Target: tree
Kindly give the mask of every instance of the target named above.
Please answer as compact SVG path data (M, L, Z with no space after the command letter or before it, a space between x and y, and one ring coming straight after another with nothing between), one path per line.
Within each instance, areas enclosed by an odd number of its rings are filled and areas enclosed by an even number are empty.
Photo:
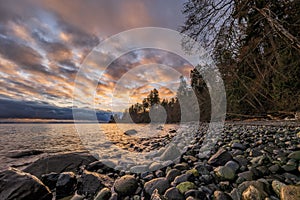
M188 94L188 90L186 81L184 77L185 76L180 76L180 83L179 87L177 91L177 97L183 96L187 96Z
M152 106L156 104L159 104L160 102L159 94L158 90L154 88L155 89L151 90L149 95L148 96L149 102L151 107Z
M228 106L229 112L239 112L247 114L257 113L262 114L272 111L284 110L291 111L296 111L300 109L300 93L299 89L300 83L300 45L299 40L300 24L299 15L300 2L292 0L190 0L185 4L183 13L186 15L186 21L181 31L197 41L203 41L204 46L212 50L213 56L222 74L226 89ZM184 47L188 50L192 44L186 41Z

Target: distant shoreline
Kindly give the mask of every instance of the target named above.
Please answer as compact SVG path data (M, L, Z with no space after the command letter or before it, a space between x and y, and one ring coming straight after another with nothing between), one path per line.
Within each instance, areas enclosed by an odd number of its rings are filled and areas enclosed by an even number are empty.
M257 126L255 125L275 126L289 126L300 127L300 121L294 120L246 120L237 120L239 121L231 120L226 120L225 122L226 124L239 125L252 125ZM3 124L114 124L107 121L100 121L96 122L92 121L84 121L80 122L68 121L16 121L18 122L10 121L0 121L0 125ZM165 123L168 124L181 124L179 123ZM208 122L199 122L202 123L210 123ZM146 124L148 123L143 123Z

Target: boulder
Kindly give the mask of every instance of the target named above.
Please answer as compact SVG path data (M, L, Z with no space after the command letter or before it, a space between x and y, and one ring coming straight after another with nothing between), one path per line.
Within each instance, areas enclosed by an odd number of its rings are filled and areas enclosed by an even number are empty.
M55 188L56 187L56 183L60 174L52 172L53 173L42 175L41 181L51 190Z
M279 181L275 180L273 181L272 182L272 187L273 191L278 195L276 196L280 196L280 192L282 187L287 185L285 185L285 184Z
M100 190L105 187L111 188L113 184L113 180L109 177L107 175L103 175L95 172L90 172L86 170L84 170L82 175L81 176L78 180L77 188L77 192L78 194L86 196L86 197L91 198Z
M172 187L167 190L166 191L164 195L164 196L166 199L179 200L183 200L185 199L183 195L181 194L177 188L173 187Z
M217 177L218 177L222 180L233 180L235 177L235 171L231 168L227 166L219 166L221 167L217 167L214 171Z
M134 135L138 133L137 132L135 129L131 129L126 131L125 130L124 134L130 136L130 135Z
M220 149L219 149L217 153L212 156L208 161L208 165L209 164L213 166L217 166L215 167L219 166L224 165L229 161L232 160L232 155L227 151L223 148L222 148Z
M59 154L45 157L38 160L34 162L24 169L25 172L29 173L38 177L40 179L43 174L47 174L53 172L58 173L67 172L65 171L75 172L78 170L81 165L87 165L97 160L91 154L84 152L72 152L74 153Z
M197 189L193 189L186 191L184 195L185 195L186 198L191 197L195 199L208 200L206 193L203 191L201 191Z
M159 194L164 194L164 192L168 189L170 185L169 186L169 181L165 178L156 178L154 179L153 179L145 183L144 187L145 193L149 195L149 196L152 195L153 191L156 189L157 189Z
M280 196L281 200L299 200L300 198L300 186L296 186L290 185L289 186L285 186L281 187L280 194Z
M259 181L246 181L242 183L238 186L238 192L241 197L243 193L247 188L249 188L251 186L255 187L258 190L262 193L267 192L268 194L269 190L266 184L266 183L263 182L258 180Z
M161 195L160 195L157 189L155 189L152 194L150 198L150 200L167 200Z
M0 199L5 200L13 200L18 199L35 200L37 199L42 200L51 200L52 198L52 194L47 186L46 186L36 177L32 175L13 168L8 169L8 170L0 172Z
M196 189L197 188L194 183L187 181L185 182L183 182L176 186L176 187L180 192L181 193L183 194L189 190L194 189Z
M243 144L235 142L230 146L234 149L245 150L246 150L246 148Z
M182 172L176 169L172 169L168 171L166 177L166 179L170 182L174 181L175 177L179 176L181 173Z
M58 199L69 196L73 194L74 194L75 190L76 183L77 183L75 174L72 172L64 172L59 175L56 185L56 198Z
M24 151L15 151L9 152L6 156L10 158L20 158L28 156L37 155L44 153L43 151L37 150L26 150Z
M89 171L94 171L101 170L105 172L113 171L113 168L109 167L111 166L110 163L108 163L104 161L96 161L91 163L85 168Z
M179 149L177 148L178 147L172 144L169 144L165 151L164 151L160 157L160 160L165 161L170 160L174 160L178 159L181 155L181 153Z
M227 194L221 191L215 191L214 194L214 200L231 200L231 197Z
M120 195L125 196L131 195L134 194L134 193L138 187L138 183L135 177L130 175L125 175L115 181L114 186L115 191Z
M258 190L257 188L251 185L242 193L242 199L245 200L264 200L266 196L265 192L263 191Z
M299 162L300 158L300 151L296 151L291 153L288 155L288 158L298 160Z
M97 195L94 200L109 200L112 194L110 189L108 188L104 188L102 189L101 189L99 193Z

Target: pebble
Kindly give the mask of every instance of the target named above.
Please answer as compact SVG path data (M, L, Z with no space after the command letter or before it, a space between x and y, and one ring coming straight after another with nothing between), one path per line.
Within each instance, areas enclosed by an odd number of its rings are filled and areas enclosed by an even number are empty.
M176 187L180 192L181 193L183 194L189 190L194 189L196 189L196 187L194 183L187 181L185 182L183 182L176 186Z
M206 125L200 126L198 133L193 136L191 145L182 148L178 143L167 146L168 138L143 139L140 143L133 144L128 142L127 146L133 150L139 151L145 149L150 150L156 147L164 147L156 150L152 155L153 162L142 165L136 166L129 160L125 164L130 166L130 170L122 168L116 171L116 166L125 166L117 160L98 161L92 160L73 172L78 179L70 193L85 199L136 200L148 199L157 200L173 199L204 200L212 199L221 200L238 200L242 199L247 200L276 200L283 199L290 200L299 199L300 167L299 150L300 139L296 135L300 128L288 127L259 125L240 124L225 124L225 128L219 140L213 145L202 152L200 149L205 137L204 133ZM63 172L56 173L39 176L45 185L49 186L52 191L60 191L57 186L58 178ZM175 131L169 139L176 135ZM114 163L107 167L106 163ZM181 155L181 149L186 152ZM185 128L189 131L189 125Z

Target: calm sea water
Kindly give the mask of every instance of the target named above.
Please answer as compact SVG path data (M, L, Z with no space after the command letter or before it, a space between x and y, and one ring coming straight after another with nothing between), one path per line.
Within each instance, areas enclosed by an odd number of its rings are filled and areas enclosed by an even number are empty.
M176 129L178 125L165 125L163 126L122 124L80 124L75 126L74 124L0 124L0 171L10 166L20 166L32 162L42 156L49 154L64 153L74 151L85 151L88 149L94 149L100 147L103 154L109 153L115 151L114 149L109 149L111 143L125 149L133 143L141 142L141 138L153 138L167 135L170 129ZM10 158L11 153L26 151L29 150L40 150L46 153L40 155L28 156L20 158ZM134 129L138 132L131 136L124 135L124 132L130 129Z

